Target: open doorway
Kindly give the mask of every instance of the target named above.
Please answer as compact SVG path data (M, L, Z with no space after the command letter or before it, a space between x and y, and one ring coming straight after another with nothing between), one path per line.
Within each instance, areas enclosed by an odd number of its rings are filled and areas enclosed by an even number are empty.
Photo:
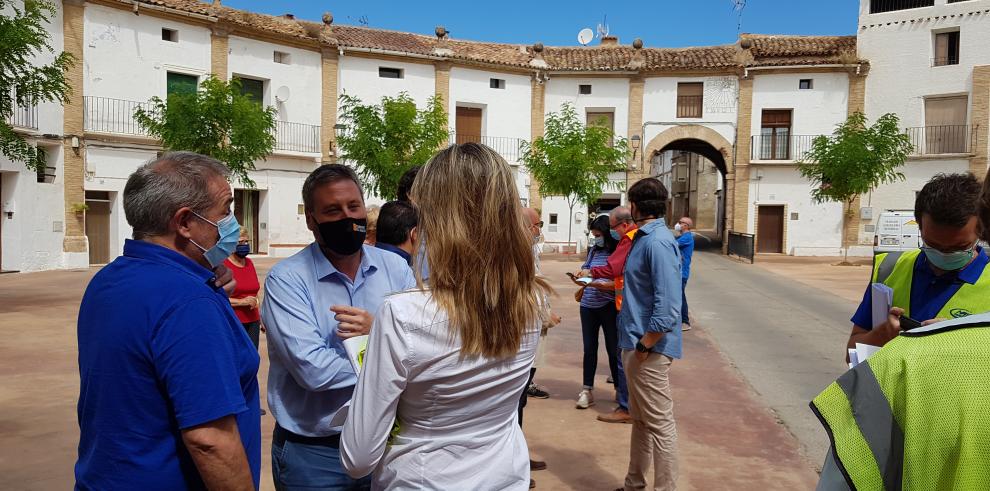
M89 245L89 265L101 265L109 263L110 253L111 203L111 193L107 191L85 191L85 203L87 207L85 215L85 232Z
M680 141L655 154L651 161L651 174L661 180L668 189L670 194L667 217L668 225L672 226L682 217L690 217L694 222L696 235L706 238L706 244L716 245L721 243L721 237L725 229L725 209L724 192L725 164L719 153L712 148L710 152L702 153Z
M236 189L234 199L234 211L235 217L243 230L247 232L248 237L251 248L251 253L259 253L259 216L260 192L256 190L252 190Z

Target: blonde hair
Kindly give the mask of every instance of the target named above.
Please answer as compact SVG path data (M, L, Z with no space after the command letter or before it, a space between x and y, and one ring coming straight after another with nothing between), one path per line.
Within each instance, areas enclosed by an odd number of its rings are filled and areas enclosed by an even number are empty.
M537 276L528 221L524 222L514 176L508 164L492 149L476 142L460 145L453 145L434 156L419 173L412 189L413 200L420 209L419 240L425 240L425 258L429 267L429 285L433 298L448 317L451 330L460 335L463 356L480 355L487 358L505 358L518 353L525 331L539 327L542 299L552 292L549 285Z
M366 237L368 241L376 242L377 238L377 223L380 212L380 207L377 205L372 205L366 209Z

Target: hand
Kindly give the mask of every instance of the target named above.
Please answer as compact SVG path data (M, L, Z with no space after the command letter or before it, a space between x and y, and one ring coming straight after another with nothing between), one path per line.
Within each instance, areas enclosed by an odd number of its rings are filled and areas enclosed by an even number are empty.
M366 310L356 307L341 305L330 306L330 310L336 314L334 318L338 321L337 335L341 338L345 339L366 335L370 332L373 321L373 316Z
M928 326L945 321L948 319L937 318L933 319L932 319L922 322L922 326Z
M641 363L646 361L651 353L650 351L644 352L635 351L635 355L636 359Z
M257 297L252 296L250 297L246 297L243 299L247 307L253 310L257 310L260 306L259 301Z
M236 287L236 282L234 279L232 271L223 265L219 265L214 269L215 281L216 286L223 289L228 296L232 294Z
M868 344L881 347L897 337L901 333L900 318L904 313L904 309L894 307L889 312L887 321L871 330L869 336L863 340Z
M551 314L549 322L550 326L548 327L553 327L559 325L562 320L560 316L556 314L551 312Z
M591 273L590 270L580 270L579 272L574 275L579 278L587 277L591 277Z

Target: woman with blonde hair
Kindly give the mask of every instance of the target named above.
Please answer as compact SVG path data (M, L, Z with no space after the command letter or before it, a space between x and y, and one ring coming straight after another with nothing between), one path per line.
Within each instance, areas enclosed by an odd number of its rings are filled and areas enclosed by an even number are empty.
M429 287L419 280L419 288L388 296L376 317L346 423L341 436L341 458L349 475L361 477L373 472L373 489L529 489L530 464L526 442L516 421L518 401L527 381L537 344L549 287L536 273L529 233L521 218L519 197L510 167L497 153L482 144L471 143L451 146L437 154L418 174L411 196L421 211L418 240L425 241L425 258L430 269Z

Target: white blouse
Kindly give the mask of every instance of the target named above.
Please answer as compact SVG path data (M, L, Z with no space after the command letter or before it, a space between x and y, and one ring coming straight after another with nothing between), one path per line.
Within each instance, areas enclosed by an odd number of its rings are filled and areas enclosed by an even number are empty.
M360 477L373 472L373 489L524 490L529 488L530 475L528 447L517 420L517 407L530 371L538 341L539 325L534 325L524 336L518 354L511 358L496 360L475 357L460 359L460 337L449 330L447 317L432 300L430 293L416 290L389 296L380 309L370 334L366 355L341 437L341 456L344 467L351 476ZM396 420L400 423L400 433L388 443L389 435Z

